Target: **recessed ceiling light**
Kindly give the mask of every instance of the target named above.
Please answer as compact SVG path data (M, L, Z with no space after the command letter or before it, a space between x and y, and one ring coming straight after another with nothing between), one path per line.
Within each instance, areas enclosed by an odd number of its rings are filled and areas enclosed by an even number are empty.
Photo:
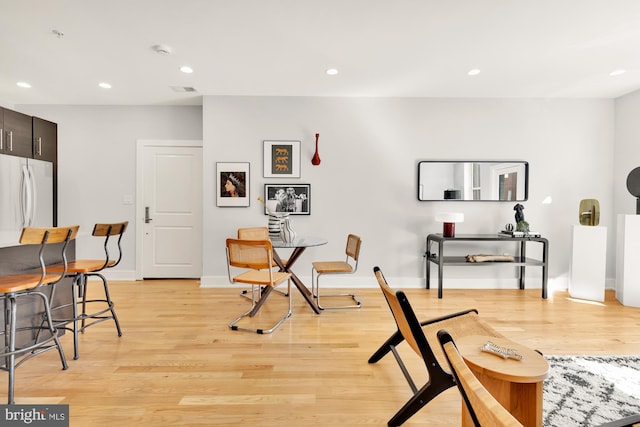
M101 82L99 83L99 87L100 87L104 89L111 89L112 87L109 83L105 82Z
M31 88L31 85L29 83L25 82L24 82L20 81L22 82L17 82L17 86L21 87L22 88Z
M476 68L469 70L468 73L469 76L473 76L478 75L481 71L480 69Z
M624 74L626 71L623 69L618 69L613 71L608 75L613 76L618 76Z
M193 73L193 69L191 67L187 66L183 66L179 69L184 73L188 73L187 74Z
M337 75L339 71L335 68L330 68L326 70L326 74L329 75Z

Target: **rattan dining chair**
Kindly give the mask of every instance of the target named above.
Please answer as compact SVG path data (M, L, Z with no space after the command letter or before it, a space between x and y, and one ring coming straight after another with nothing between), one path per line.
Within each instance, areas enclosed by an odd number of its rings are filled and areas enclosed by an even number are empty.
M237 229L237 238L241 240L269 240L270 238L268 227L245 227ZM252 299L252 296L249 294L253 291L245 289L241 291L240 295L245 298ZM287 296L286 293L278 289L274 289L275 292L282 295ZM283 258L282 262L286 264L287 260ZM260 287L260 292L264 291L264 287ZM278 264L274 261L274 267Z
M237 233L237 238L241 240L269 240L269 232L267 227L245 227L241 228L238 228Z
M73 298L71 303L57 307L54 312L72 305L72 317L68 319L53 319L59 326L72 332L74 339L74 359L79 359L79 334L84 332L90 326L110 319L114 321L118 337L122 336L122 332L109 291L107 279L101 274L103 270L117 266L122 259L123 254L121 244L122 237L128 226L128 221L116 223L99 223L94 225L92 236L102 238L103 242L104 258L100 259L81 259L69 262L67 266L67 275L74 278ZM90 277L97 277L101 281L103 294L95 298L87 297L88 281ZM50 267L51 271L60 271L63 266L58 264ZM116 238L115 248L111 247L109 241ZM114 248L117 254L112 256ZM92 312L88 312L89 306Z
M375 363L391 351L414 394L388 422L389 426L399 426L441 393L451 387L455 386L454 378L448 369L447 361L439 344L437 334L440 329L448 329L454 337L458 337L470 335L484 335L498 337L503 337L489 325L480 319L475 309L468 310L420 322L417 317L407 297L403 291L395 291L388 285L380 268L375 266L374 273L396 323L397 330L369 359L368 363ZM417 387L396 348L404 340L424 362L427 372L427 381L421 388Z
M229 323L229 327L233 330L242 330L255 332L259 334L267 334L272 332L280 326L292 313L291 289L290 280L291 274L274 269L273 248L270 240L254 240L226 239L226 246L228 276L230 282L248 284L252 286L251 297L251 308ZM237 324L247 316L252 316L262 294L259 289L264 286L270 286L274 288L286 281L287 282L288 310L272 325L267 329L242 327ZM243 270L238 274L232 274L237 269Z
M357 270L360 251L362 241L360 237L353 234L348 234L345 251L346 257L345 261L340 260L336 261L317 261L312 263L312 291L314 298L316 298L317 304L320 309L338 309L361 308L361 302L355 294L349 293L325 294L322 298L331 297L350 297L354 302L354 304L346 305L322 306L320 302L321 297L319 287L320 276L326 275L345 274L354 274Z
M58 337L58 333L52 321L50 302L56 284L65 277L66 268L56 274L47 270L46 260L54 259L66 267L68 243L76 238L79 226L67 227L36 228L28 227L23 229L19 242L23 245L39 245L38 255L39 271L0 276L0 298L3 302L4 310L4 328L0 332L4 344L0 352L0 369L8 371L8 391L7 396L8 404L14 404L15 369L27 360L48 350L57 349L64 371L68 367L64 353ZM33 313L33 318L26 324L19 326L19 311L33 310L33 304L17 303L21 297L38 297L42 305L42 314Z

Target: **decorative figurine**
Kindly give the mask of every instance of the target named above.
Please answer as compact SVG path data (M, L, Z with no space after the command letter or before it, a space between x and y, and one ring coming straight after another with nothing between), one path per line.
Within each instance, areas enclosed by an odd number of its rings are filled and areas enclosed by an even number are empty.
M516 224L520 222L525 220L524 213L523 214L524 206L521 204L516 204L513 209L516 211L515 216L515 220Z
M579 222L581 225L592 226L596 226L599 224L600 214L600 210L599 201L596 199L584 199L580 201L579 210Z
M524 212L523 214L524 206L521 204L516 204L513 209L516 211L515 216L516 227L516 231L527 233L531 230L529 228L529 224L525 221Z
M627 188L631 195L637 198L636 201L636 214L640 216L640 167L637 167L631 171L628 175L626 184Z

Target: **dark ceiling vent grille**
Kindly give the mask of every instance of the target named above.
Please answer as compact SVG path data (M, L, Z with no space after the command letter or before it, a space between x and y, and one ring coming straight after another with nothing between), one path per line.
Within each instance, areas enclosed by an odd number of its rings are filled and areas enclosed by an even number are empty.
M196 89L192 87L182 86L171 86L171 89L175 92L196 92Z

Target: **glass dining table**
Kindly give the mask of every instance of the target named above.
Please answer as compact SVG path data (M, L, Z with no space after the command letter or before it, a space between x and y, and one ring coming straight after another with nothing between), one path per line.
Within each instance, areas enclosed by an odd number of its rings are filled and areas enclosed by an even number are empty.
M307 248L316 246L320 246L328 243L327 239L309 236L300 236L295 238L293 242L287 243L279 239L271 239L272 245L274 249L292 249L292 253L287 259L283 260L277 250L274 250L273 257L280 270L291 274L291 279L306 301L316 314L320 314L321 310L318 306L311 291L295 273L292 269L296 262ZM253 316L260 308L269 295L273 291L273 287L269 286L265 288L261 297L257 302L251 314Z

